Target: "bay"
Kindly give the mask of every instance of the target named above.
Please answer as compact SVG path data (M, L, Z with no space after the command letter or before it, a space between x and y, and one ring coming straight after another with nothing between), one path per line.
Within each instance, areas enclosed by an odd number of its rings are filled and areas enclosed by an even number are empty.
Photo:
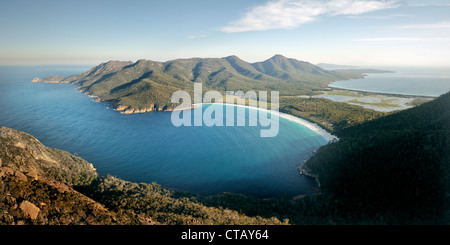
M31 83L32 78L54 75L68 76L86 71L91 66L1 66L0 71L0 126L6 126L32 134L47 146L68 151L93 163L100 175L113 175L129 181L150 183L155 182L167 187L204 195L232 192L259 197L290 197L312 193L312 188L316 186L314 179L300 174L297 169L299 163L309 158L314 150L328 142L323 136L300 124L280 117L279 134L272 138L259 138L261 127L174 127L171 122L171 113L166 112L126 115L109 108L107 104L95 102L93 98L77 92L75 85L61 84Z

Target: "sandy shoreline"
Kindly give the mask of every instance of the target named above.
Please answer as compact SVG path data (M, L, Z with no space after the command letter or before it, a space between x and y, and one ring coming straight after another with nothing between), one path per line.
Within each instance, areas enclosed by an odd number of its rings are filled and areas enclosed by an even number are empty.
M282 117L288 120L299 124L304 126L313 131L319 134L323 137L329 142L334 140L338 140L338 137L335 136L329 133L329 132L322 128L318 125L314 123L298 117L288 114L280 112L275 112L268 109L265 109L251 106L235 104L219 103L203 103L206 104L215 104L219 105L219 104L232 106L241 107L257 110L264 111L270 113L275 113L280 117ZM198 103L200 104L194 104L194 106L198 106L203 104Z

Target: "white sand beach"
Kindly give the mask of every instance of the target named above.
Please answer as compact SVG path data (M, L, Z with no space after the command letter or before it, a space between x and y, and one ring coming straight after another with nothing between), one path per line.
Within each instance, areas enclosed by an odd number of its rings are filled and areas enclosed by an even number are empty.
M282 117L286 119L304 126L315 132L319 134L323 137L328 141L338 140L338 137L335 136L331 134L321 127L315 123L306 120L295 116L277 111L274 111L267 109L256 107L244 105L237 104L217 103L203 103L205 104L230 105L228 106L242 107L251 109L255 110L264 111L268 113L274 114L275 113L280 117ZM193 106L199 106L203 105L199 103L197 104L193 104Z

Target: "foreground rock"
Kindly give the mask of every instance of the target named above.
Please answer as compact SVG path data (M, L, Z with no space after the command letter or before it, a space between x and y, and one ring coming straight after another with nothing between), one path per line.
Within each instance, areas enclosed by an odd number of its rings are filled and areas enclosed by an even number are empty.
M25 215L30 217L33 220L35 220L37 217L40 211L40 209L36 206L30 202L28 201L24 201L20 204L19 208L23 211Z
M0 127L0 191L0 224L115 224L115 214L107 210L100 204L75 190L72 186L90 184L98 175L91 164L66 152L46 147L31 135L5 127Z
M164 188L154 183L150 184L129 182L110 176L99 178L95 170L91 164L80 158L63 151L46 147L31 135L5 127L0 127L0 225L20 225L24 224L43 225L109 225L113 224L130 225L185 224L283 224L276 218L250 217L232 210L222 208L208 207L198 202L196 197L186 193L182 193Z

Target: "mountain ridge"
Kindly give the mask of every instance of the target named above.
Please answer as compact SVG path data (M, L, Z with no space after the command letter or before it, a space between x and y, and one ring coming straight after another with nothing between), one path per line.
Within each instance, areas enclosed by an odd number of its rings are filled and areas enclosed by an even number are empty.
M79 86L79 91L92 96L97 97L97 101L102 101L107 103L117 110L126 113L136 113L154 111L170 111L177 106L169 101L174 91L183 90L193 94L193 82L202 83L205 90L217 90L223 94L227 91L279 91L281 96L301 95L305 94L309 95L316 94L316 90L325 89L332 81L362 78L362 74L338 72L326 70L307 62L285 57L281 55L276 55L262 62L249 63L234 55L221 58L200 58L178 59L163 62L141 59L135 62L129 61L118 61L114 60L102 63L81 74L69 76L59 81L61 83L71 83Z
M406 110L337 131L340 141L321 147L313 157L306 161L303 167L309 173L319 177L323 193L332 195L337 209L345 210L348 216L360 216L352 210L359 210L374 219L380 219L386 222L390 222L408 219L408 222L420 222L424 220L443 219L438 222L448 223L448 210L450 187L450 91L434 100Z

